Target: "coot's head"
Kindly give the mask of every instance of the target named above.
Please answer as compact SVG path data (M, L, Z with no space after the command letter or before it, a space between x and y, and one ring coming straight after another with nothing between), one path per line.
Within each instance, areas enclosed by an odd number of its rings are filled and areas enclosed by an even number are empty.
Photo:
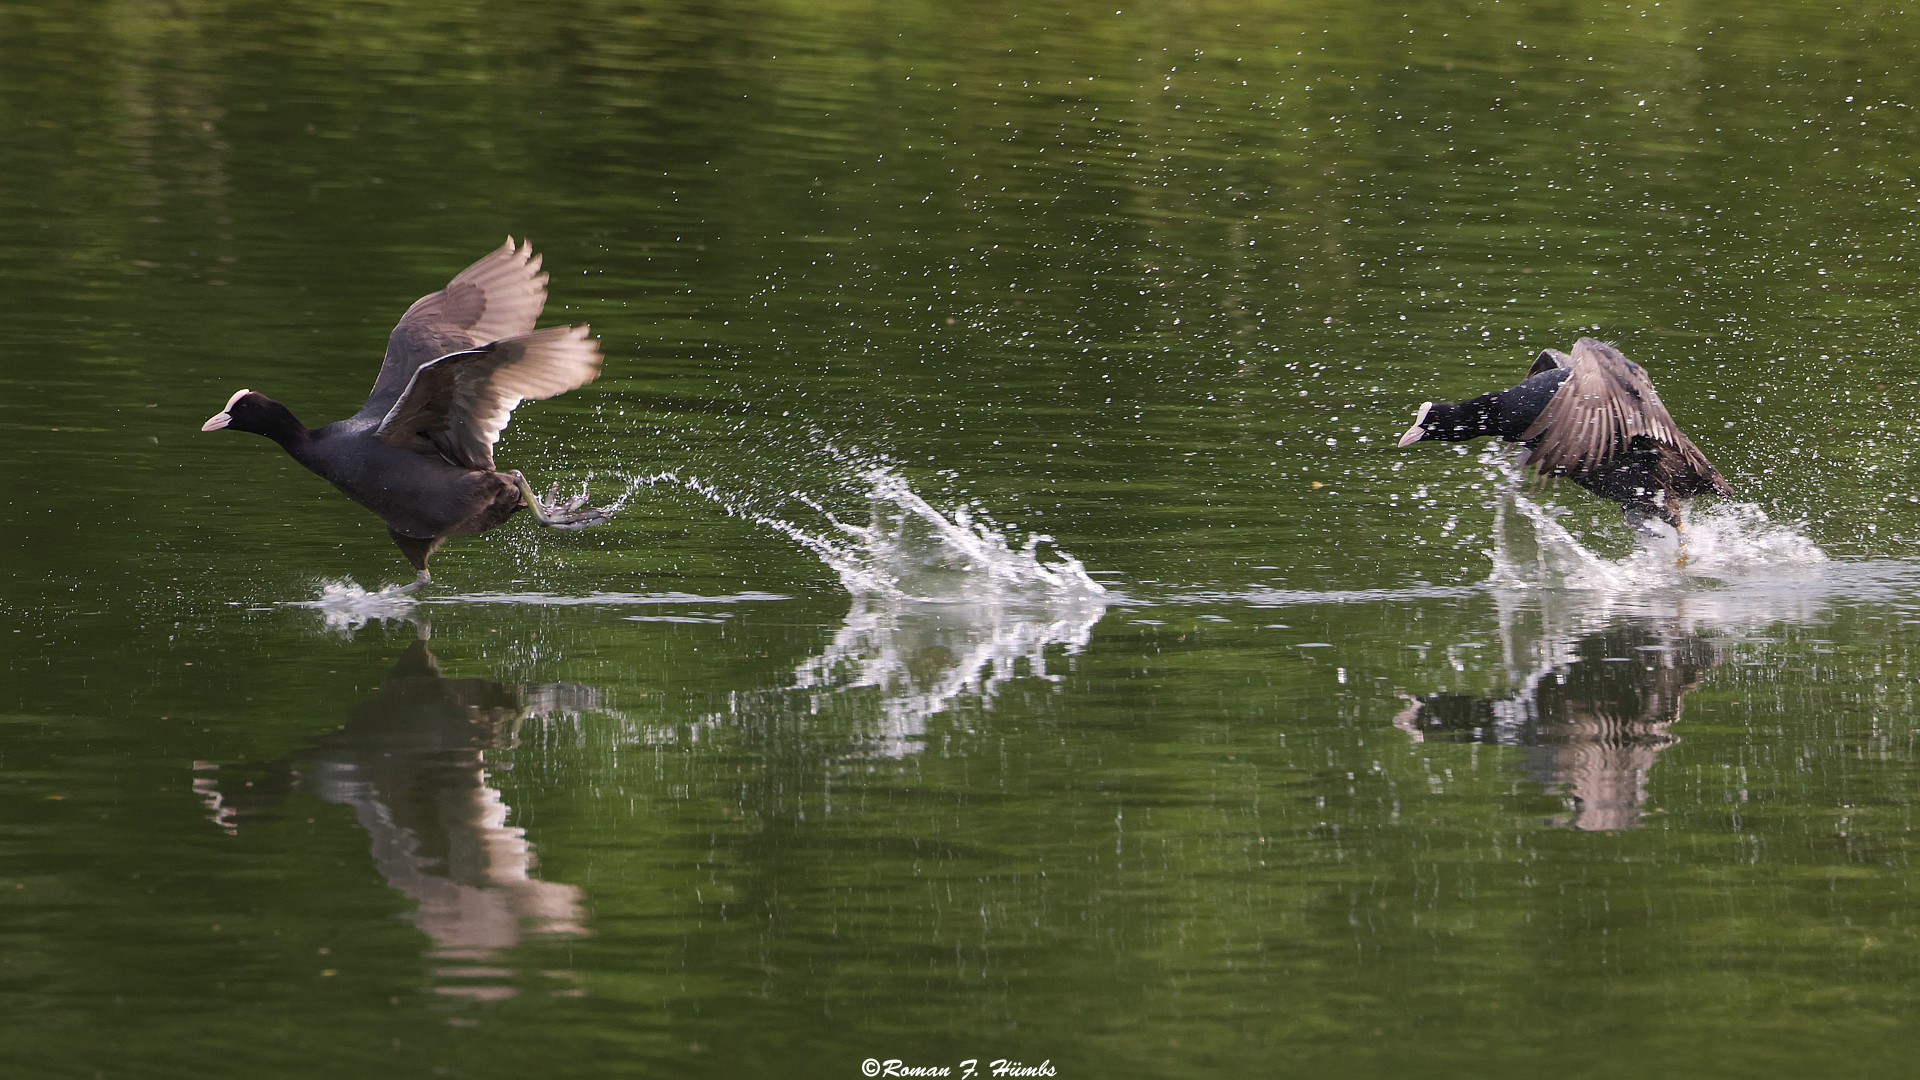
M1426 425L1430 414L1434 407L1434 403L1430 401L1422 403L1413 425L1403 434L1398 443L1398 448L1404 448L1427 437L1430 433Z
M205 422L202 427L203 432L229 429L254 433L277 438L298 427L298 422L284 405L259 393L244 388L232 395L222 411Z
M1424 402L1417 413L1414 424L1399 438L1398 447L1403 448L1424 440L1457 442L1498 433L1497 429L1490 426L1484 409L1475 403L1446 403Z

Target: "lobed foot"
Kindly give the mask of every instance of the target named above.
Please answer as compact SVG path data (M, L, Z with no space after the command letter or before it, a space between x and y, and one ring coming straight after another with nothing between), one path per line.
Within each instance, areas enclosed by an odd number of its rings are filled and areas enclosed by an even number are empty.
M534 494L530 484L522 474L516 471L511 474L518 484L525 504L534 514L541 524L552 528L575 531L607 523L614 517L611 510L587 505L589 495L587 486L583 483L580 494L569 502L560 502L557 482L551 486L545 501Z

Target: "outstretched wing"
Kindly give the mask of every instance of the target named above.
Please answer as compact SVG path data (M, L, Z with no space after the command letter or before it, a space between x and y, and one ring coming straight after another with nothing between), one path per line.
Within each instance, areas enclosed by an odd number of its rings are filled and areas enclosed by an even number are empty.
M520 401L548 399L592 381L598 374L602 357L586 326L551 328L492 341L477 348L442 356L419 366L375 433L389 445L444 455L451 462L472 469L490 471L494 469L493 447Z
M528 243L517 244L510 236L504 245L457 274L444 289L421 298L410 307L392 331L382 367L363 411L385 411L407 386L420 366L441 357L532 330L547 298L547 275L540 270L541 260Z
M1691 474L1713 489L1731 493L1702 452L1682 433L1655 391L1645 371L1612 346L1591 338L1582 338L1573 346L1567 379L1544 410L1520 437L1533 445L1527 461L1542 475L1583 475L1630 453L1658 450L1662 468L1679 478Z

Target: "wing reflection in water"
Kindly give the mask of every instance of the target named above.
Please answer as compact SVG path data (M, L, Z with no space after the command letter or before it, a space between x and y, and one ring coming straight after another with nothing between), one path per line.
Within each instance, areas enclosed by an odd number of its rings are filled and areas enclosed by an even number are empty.
M1647 798L1647 778L1661 751L1676 741L1669 728L1680 718L1683 699L1724 657L1716 640L1691 631L1635 620L1625 620L1546 649L1548 663L1526 674L1513 694L1502 699L1443 692L1416 701L1393 721L1416 739L1495 743L1528 748L1531 772L1549 790L1565 794L1570 812L1555 823L1590 832L1638 827Z
M995 595L976 600L935 602L868 596L856 597L843 624L824 652L798 666L791 689L822 697L864 688L875 692L868 753L899 758L924 749L929 719L964 702L990 703L1007 681L1019 676L1057 680L1059 659L1082 652L1106 609L1106 599L1096 593L1016 600Z
M570 683L517 687L488 680L445 678L429 648L424 634L407 648L374 696L353 708L345 725L267 769L266 800L299 791L350 808L369 837L375 865L388 885L418 905L408 918L435 944L430 956L453 963L439 970L441 993L485 999L509 997L518 992L499 977L513 973L496 967L468 966L490 961L531 934L578 936L589 933L580 888L535 877L537 857L523 830L508 824L509 808L490 778L488 752L511 747L525 720L598 709L599 693ZM252 806L231 804L220 788L218 766L200 764L194 786L222 828L237 832Z

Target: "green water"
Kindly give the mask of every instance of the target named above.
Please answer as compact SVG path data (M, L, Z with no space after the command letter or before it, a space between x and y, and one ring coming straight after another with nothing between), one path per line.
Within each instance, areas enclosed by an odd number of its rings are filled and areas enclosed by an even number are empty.
M864 1061L1049 1063L1056 1076L1903 1076L1920 1052L1920 920L1912 874L1920 734L1920 541L1910 240L1920 206L1920 30L1871 4L1245 4L29 4L0 2L0 468L10 480L0 561L0 1059L18 1076L860 1076ZM608 360L598 383L516 413L500 462L622 503L614 525L562 535L523 521L446 547L424 603L377 603L366 592L412 578L380 524L260 439L196 429L243 385L276 396L314 425L357 409L399 312L508 235L532 237L553 275L546 323L591 322ZM1590 333L1618 342L1735 486L1744 507L1707 510L1688 574L1579 490L1512 491L1496 461L1394 442L1419 406L1516 382L1535 352ZM906 574L943 604L851 595L844 574ZM1107 591L1034 585L1073 558ZM969 564L937 539L952 522L989 549Z

